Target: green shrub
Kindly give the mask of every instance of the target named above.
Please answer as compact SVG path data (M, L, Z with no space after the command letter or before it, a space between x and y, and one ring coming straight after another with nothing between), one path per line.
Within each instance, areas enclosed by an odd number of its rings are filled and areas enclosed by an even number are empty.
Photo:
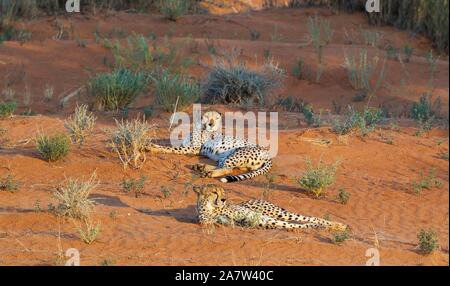
M78 219L83 219L88 218L94 206L94 201L89 198L91 192L98 184L95 173L93 173L89 179L85 181L79 181L74 179L70 179L54 193L54 197L58 202L57 206L53 210L56 214L64 217L68 217Z
M418 247L420 251L421 252L426 255L430 254L434 251L439 248L439 244L438 237L437 233L433 230L431 229L427 230L421 229L417 235L418 243Z
M318 198L326 188L334 184L335 180L335 175L340 162L338 161L333 164L323 164L321 160L320 160L315 167L310 158L306 158L306 168L305 172L303 176L297 179L297 181L302 187L316 195Z
M134 193L135 197L139 197L142 193L144 189L146 181L147 181L147 177L143 175L141 175L139 179L135 179L131 178L132 179L124 179L121 184L123 189L126 193Z
M11 175L7 175L7 176L0 179L0 191L16 192L19 188L20 187L20 183L14 179L15 178Z
M407 44L403 46L402 51L405 58L405 62L410 62L410 60L413 54L414 50L415 49L410 46L410 45Z
M337 201L342 204L347 204L347 203L350 198L350 194L347 192L342 188L340 188L338 192L338 194L336 198Z
M69 139L67 135L63 134L58 134L51 136L40 134L36 139L36 146L38 151L43 158L48 161L52 162L60 160L64 158L68 155L69 151Z
M69 134L70 138L73 143L77 143L81 145L85 140L86 137L92 133L95 124L96 118L92 113L88 112L88 105L82 105L76 107L74 114L67 119L64 124Z
M94 99L98 107L105 110L115 110L122 109L131 104L134 100L146 87L148 83L148 76L142 72L135 72L122 68L109 73L102 73L92 78L88 84L88 89L89 93Z
M162 0L160 3L160 12L168 19L172 21L176 21L179 17L185 15L189 8L189 1L187 0Z
M423 94L420 98L418 102L415 102L412 106L411 113L411 117L416 121L419 126L419 129L416 135L419 135L432 129L433 124L440 113L441 105L441 101L439 97L432 101L430 94Z
M350 234L349 231L341 231L343 232L338 232L333 234L332 241L335 244L339 245L341 244L350 238Z
M138 169L142 167L146 160L146 150L152 139L149 133L153 129L143 120L136 120L132 122L124 121L120 122L116 120L117 130L110 133L110 146L114 152L118 155L125 169L128 166Z
M165 111L173 112L176 106L178 110L182 110L193 103L199 101L201 89L200 85L193 81L188 79L186 76L178 74L172 74L167 71L163 71L163 72L153 77L155 85L155 92L157 100L157 103L163 107Z
M96 223L95 224L91 218L85 218L82 220L82 224L77 226L77 232L79 233L81 240L85 243L89 245L93 243L95 241L101 230L101 224L100 222Z
M0 119L11 117L14 113L17 107L17 104L14 102L10 102L6 103L0 103Z
M352 87L356 90L364 90L368 92L375 92L380 86L384 78L385 66L385 62L382 64L376 84L372 85L372 80L376 70L378 69L379 60L376 56L369 60L366 49L362 49L359 54L359 60L355 59L355 57L345 54L345 58L344 65L347 71L349 81Z
M413 189L416 194L420 194L422 190L427 189L435 188L439 188L442 187L443 183L437 178L435 174L435 170L431 169L426 176L422 173L424 172L420 172L420 177L418 181L414 180L412 183Z
M366 136L368 133L373 132L377 124L381 121L383 113L381 109L375 108L365 108L362 113L355 110L352 106L348 106L347 112L346 112L341 120L336 118L332 121L332 131L337 134L342 135L348 134L354 130L359 130L362 136Z
M292 69L292 73L296 79L297 78L299 80L309 80L311 77L311 70L310 66L306 64L302 58L296 61Z
M283 71L276 65L271 62L267 62L257 70L250 70L244 62L235 62L234 58L217 61L208 76L206 82L203 87L205 96L205 103L244 104L253 103L264 104L267 93L274 88L278 87L282 84Z

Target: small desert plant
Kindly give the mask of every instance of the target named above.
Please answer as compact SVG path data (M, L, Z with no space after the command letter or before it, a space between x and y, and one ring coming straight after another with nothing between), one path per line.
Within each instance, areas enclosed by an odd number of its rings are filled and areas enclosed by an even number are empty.
M338 194L336 198L337 201L342 204L347 204L347 203L350 198L350 194L347 192L342 188L341 187L338 191Z
M64 217L68 217L76 219L84 219L88 217L92 210L94 206L94 201L88 198L91 192L98 184L95 171L87 181L81 181L74 179L69 179L64 185L59 187L57 191L54 194L55 199L58 201L58 205L52 210L58 215Z
M389 59L394 60L398 59L399 53L398 49L394 46L389 44L389 45L386 46L386 57Z
M337 134L341 135L345 135L355 130L359 130L361 135L364 136L373 131L378 123L381 121L382 114L382 110L377 108L365 108L362 113L355 110L352 106L348 106L347 111L341 120L335 118L332 122L332 131Z
M184 15L187 11L189 7L189 5L188 7L189 1L187 0L164 0L160 2L160 12L168 19L172 21L176 21L179 17Z
M54 94L54 90L53 86L48 85L47 83L44 88L43 95L45 101L48 102L52 100Z
M292 69L292 73L296 79L297 78L299 80L311 79L311 70L310 66L306 64L302 58L300 58L295 62L293 67Z
M19 188L20 187L20 183L11 175L7 175L6 177L2 178L0 178L0 191L16 192Z
M79 143L80 145L84 142L86 137L91 134L94 128L96 117L92 113L88 112L88 105L82 105L76 107L74 114L67 119L64 124L67 131L68 131L70 138L73 143Z
M160 191L164 199L165 199L169 198L173 191L172 189L165 186L161 186L160 189Z
M9 102L5 103L0 103L0 119L11 117L14 113L17 107L17 104L14 102Z
M16 95L16 92L12 87L8 86L2 90L2 94L7 101L13 101Z
M306 168L305 172L303 176L297 179L297 181L302 187L316 195L318 198L326 188L334 184L335 180L335 175L340 162L338 161L333 164L325 164L320 160L315 166L310 158L306 158Z
M355 90L364 90L370 92L375 92L379 87L384 77L385 62L383 62L376 84L372 87L371 81L379 62L379 58L375 56L370 61L368 58L367 51L368 50L364 49L359 52L359 61L355 59L355 57L345 54L345 59L344 66L347 70L348 78L351 85Z
M429 230L421 229L417 235L418 243L418 248L422 253L426 255L430 254L434 251L439 248L439 244L438 237L437 233L434 230L430 229Z
M38 151L43 158L48 161L52 162L60 160L64 158L68 155L69 151L69 138L64 134L59 134L48 136L43 134L39 134L36 139L36 146Z
M146 176L142 175L141 175L139 179L135 179L131 178L132 179L124 179L121 184L123 189L126 193L134 193L135 197L139 197L139 195L143 192L147 178Z
M430 130L435 120L439 115L441 106L441 102L440 98L436 98L433 102L430 94L424 94L420 97L419 101L414 103L411 110L411 116L418 124L420 129L417 135Z
M435 75L437 68L437 62L439 58L433 56L433 51L431 50L427 53L426 58L429 65L429 74L428 87L431 89L435 88L434 87L434 83Z
M330 43L333 33L330 22L327 20L319 18L316 13L315 18L309 17L308 20L308 25L309 35L315 52L317 56L316 82L319 82L324 69L322 62L323 62L323 51L326 46Z
M142 167L146 160L146 156L145 152L150 143L150 137L149 132L153 129L143 120L141 121L137 119L133 122L125 121L120 122L116 120L117 130L110 133L110 146L115 153L117 153L124 167L130 166L137 169Z
M162 73L155 76L153 78L155 85L155 91L158 104L159 104L163 107L165 111L172 112L176 109L181 110L185 108L199 99L201 90L200 85L184 76L179 74L172 74L167 71L163 71Z
M410 60L413 54L414 50L410 45L407 44L403 46L402 51L403 54L405 58L405 62L410 62Z
M204 87L205 99L206 103L230 103L239 105L256 102L260 104L264 104L267 93L274 88L279 87L282 81L283 71L277 65L270 61L268 61L257 70L250 70L244 62L236 62L234 55L226 60L224 59L217 61L209 74Z
M85 243L90 245L91 244L95 241L100 232L101 228L101 224L100 222L96 223L89 217L82 219L81 225L77 225L77 230L80 236L81 240Z
M380 32L368 30L361 29L361 33L364 39L364 44L372 47L376 47L380 44L379 43L383 36Z
M255 41L259 39L261 35L259 31L254 30L250 30L250 37L252 41Z
M340 231L342 232L337 232L333 234L332 241L335 244L339 245L341 244L350 238L350 234L349 231Z
M437 177L436 179L435 170L431 169L430 169L427 175L424 175L423 172L420 172L420 176L419 180L415 180L412 182L412 186L414 191L414 193L418 194L422 193L420 192L425 189L438 188L442 187L443 183Z
M126 107L133 102L134 99L144 90L148 83L148 76L142 72L135 72L122 68L109 73L102 73L92 78L88 84L88 90L90 95L94 97L99 108L107 110L117 110Z

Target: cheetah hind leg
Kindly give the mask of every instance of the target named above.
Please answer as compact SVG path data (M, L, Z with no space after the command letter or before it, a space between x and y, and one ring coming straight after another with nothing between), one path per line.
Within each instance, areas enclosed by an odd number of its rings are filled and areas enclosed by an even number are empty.
M200 173L201 177L207 177L208 172L209 172L215 169L216 167L212 165L202 164L204 163L197 163L199 164L194 164L190 166L191 169L195 171Z
M285 229L289 230L298 229L311 229L311 228L315 229L320 228L320 225L315 223L306 223L302 224L298 223L294 223L283 221L278 220L270 218L271 219L268 219L263 223L259 226L268 229Z

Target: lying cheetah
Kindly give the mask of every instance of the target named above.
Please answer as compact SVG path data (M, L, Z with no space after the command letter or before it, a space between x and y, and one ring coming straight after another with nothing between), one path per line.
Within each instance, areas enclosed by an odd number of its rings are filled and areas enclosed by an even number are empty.
M300 215L289 212L269 202L261 200L252 200L238 204L228 204L225 196L225 192L223 188L212 185L208 185L200 187L195 185L194 190L197 194L197 210L199 218L199 222L206 225L210 224L237 225L246 227L250 227L270 229L296 229L321 228L338 231L345 231L348 227L342 223L329 221L319 218Z
M251 143L246 140L229 136L222 135L220 128L222 119L220 114L215 111L208 111L202 116L201 125L194 129L190 136L185 138L180 146L162 146L155 144L150 144L147 150L152 152L197 155L201 155L218 162L217 167L203 164L197 164L193 166L193 169L201 172L203 176L212 178L221 177L221 182L235 182L253 178L266 173L271 169L272 165L271 157L268 151L262 147ZM228 174L232 173L233 169L245 170L250 172L234 176Z

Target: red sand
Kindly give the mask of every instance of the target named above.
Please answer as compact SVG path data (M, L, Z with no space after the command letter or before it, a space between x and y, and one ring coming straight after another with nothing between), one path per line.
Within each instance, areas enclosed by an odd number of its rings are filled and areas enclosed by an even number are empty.
M385 41L390 41L399 47L408 42L416 49L411 62L406 64L408 78L403 86L399 83L404 78L399 61L388 61L386 81L397 89L382 88L372 102L374 106L383 104L402 116L427 88L428 67L424 56L431 44L422 37L411 38L406 32L389 27L369 27L363 15L334 14L323 9L273 9L266 11L229 15L205 15L185 16L173 24L159 15L116 13L112 16L75 16L71 18L80 37L89 41L86 48L78 47L75 40L51 40L56 31L53 18L46 18L24 23L33 33L33 41L23 44L7 42L0 46L0 78L25 71L25 79L15 86L21 111L25 110L22 95L27 84L32 94L31 110L43 115L28 117L19 116L0 121L0 127L7 130L8 143L0 150L0 177L12 173L22 184L17 193L0 192L0 265L53 265L60 249L77 248L81 252L81 265L97 265L107 259L120 265L365 265L367 248L378 247L382 265L448 265L449 230L448 161L439 158L440 153L448 152L448 130L435 130L421 137L414 136L416 129L409 120L400 120L400 131L378 130L363 140L356 136L338 138L326 128L306 129L302 115L295 113L280 113L279 153L274 161L275 187L269 196L272 202L298 213L322 217L328 214L333 219L351 225L352 238L339 246L330 242L330 233L272 231L217 227L211 234L202 229L195 221L195 196L193 192L184 193L186 182L201 184L217 180L196 178L186 165L207 160L173 155L150 155L144 167L140 171L125 170L106 146L106 130L114 127L114 114L96 114L100 118L93 135L82 148L73 146L68 158L62 162L50 164L40 159L31 140L39 130L50 133L64 130L63 121L73 110L76 102L86 102L86 95L73 99L62 109L59 104L60 98L83 85L92 73L107 70L102 61L111 54L94 41L93 31L97 27L105 35L115 27L148 35L151 31L161 38L170 31L174 41L182 41L189 33L199 44L199 53L193 54L187 48L183 53L198 60L201 64L190 68L191 74L203 78L211 61L206 49L204 38L214 39L219 49L237 47L251 64L261 61L264 49L270 48L272 55L288 73L283 88L275 93L273 97L290 95L311 102L316 109L332 109L333 100L344 105L351 103L355 93L349 85L343 64L343 52L363 48L360 44L344 45L344 29L357 31L361 27L383 32ZM68 177L78 178L87 177L96 170L101 183L91 196L98 202L94 217L102 223L102 231L94 243L88 246L81 241L72 221L59 221L47 212L35 212L37 201L44 210L49 203L55 203L52 195L54 188ZM291 74L293 59L301 56L314 67L315 57L312 47L299 48L307 33L306 19L317 12L332 21L336 36L324 52L326 68L319 84L296 80ZM301 191L291 178L301 174L305 166L303 159L305 155L330 162L342 158L336 184L326 192L326 198L315 199ZM254 180L225 186L231 200L236 201L262 197L266 184L264 176ZM439 60L437 69L434 94L441 97L444 117L448 118L449 71L448 60ZM438 232L441 249L427 257L418 253L416 236L419 228L432 228ZM418 195L413 194L411 182L433 167L444 187L424 191ZM123 193L120 184L124 177L138 177L141 173L150 177L143 196L138 198ZM158 111L149 121L160 125L159 138L167 136L169 114ZM150 91L132 105L130 117L137 115L140 109L155 100ZM352 195L347 205L338 204L332 200L340 187ZM49 103L43 100L42 91L46 83L55 87L55 98ZM327 138L333 140L329 147L315 145L304 138ZM279 43L270 41L275 25L282 39ZM250 41L250 30L260 31L261 39ZM165 200L160 190L162 186L174 191ZM384 57L385 51L369 47L370 53ZM382 141L385 136L392 136L393 146ZM221 111L234 110L224 106L214 106Z

